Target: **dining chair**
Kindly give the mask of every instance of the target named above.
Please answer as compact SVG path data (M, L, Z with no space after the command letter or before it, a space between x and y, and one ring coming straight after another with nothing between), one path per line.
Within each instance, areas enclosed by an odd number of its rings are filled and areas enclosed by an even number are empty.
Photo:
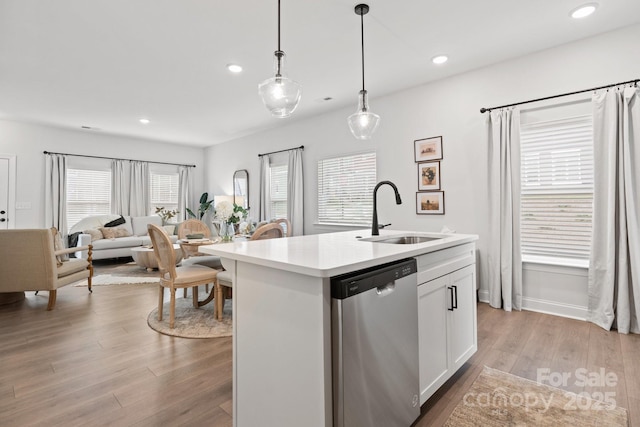
M185 288L192 288L193 300L194 307L198 308L198 296L197 287L204 284L213 283L215 284L218 271L201 265L192 265L176 267L176 256L173 244L164 229L153 224L148 224L148 231L151 238L155 255L158 261L160 276L159 293L158 320L162 322L164 297L164 289L169 287L170 293L170 312L169 327L174 329L175 321L175 309L176 289Z
M280 225L282 227L285 234L285 237L291 237L292 235L292 231L291 224L289 220L285 218L277 218L279 219L274 219L270 222L272 223L276 223Z
M219 272L216 278L216 294L215 298L216 310L216 319L221 320L223 316L224 303L225 299L225 288L228 290L232 289L233 283L230 272L225 270ZM260 240L284 237L284 232L281 226L276 223L271 223L258 227L249 240Z
M179 224L177 234L179 239L186 239L187 235L198 234L203 234L204 238L211 238L211 231L203 221L196 219L188 219Z

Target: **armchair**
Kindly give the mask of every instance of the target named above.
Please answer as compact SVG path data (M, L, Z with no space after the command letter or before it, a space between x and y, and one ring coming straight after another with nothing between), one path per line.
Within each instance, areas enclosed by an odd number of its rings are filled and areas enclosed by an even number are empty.
M88 278L88 288L91 293L91 281L93 274L93 267L91 263L92 246L77 248L63 249L56 251L54 247L54 232L50 229L14 229L12 230L0 230L0 269L2 276L0 283L0 293L48 290L49 294L47 310L52 310L55 305L58 288ZM56 256L73 253L79 250L88 250L88 259L70 259L59 264Z

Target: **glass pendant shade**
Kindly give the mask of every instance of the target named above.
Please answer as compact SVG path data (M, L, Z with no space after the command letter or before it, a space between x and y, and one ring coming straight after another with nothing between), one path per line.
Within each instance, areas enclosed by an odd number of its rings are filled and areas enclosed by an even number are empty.
M264 81L258 86L259 94L264 104L274 117L283 118L289 117L297 107L301 98L302 90L301 85L285 76L283 72L285 54L281 51L275 51L275 76Z
M365 90L360 91L358 108L357 112L348 117L348 125L355 139L364 140L370 139L379 124L380 118L378 115L372 112L368 111L368 106L367 91Z

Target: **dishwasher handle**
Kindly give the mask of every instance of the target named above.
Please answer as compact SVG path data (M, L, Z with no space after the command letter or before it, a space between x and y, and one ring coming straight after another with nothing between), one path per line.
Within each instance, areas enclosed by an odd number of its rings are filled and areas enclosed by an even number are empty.
M381 296L385 296L390 294L391 293L395 290L395 281L392 281L384 285L382 285L376 288L376 291L377 295Z

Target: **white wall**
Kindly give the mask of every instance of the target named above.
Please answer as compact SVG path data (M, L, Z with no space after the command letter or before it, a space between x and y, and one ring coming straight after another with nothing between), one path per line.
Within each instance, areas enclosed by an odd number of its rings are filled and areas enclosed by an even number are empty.
M16 204L29 203L31 208L16 210L14 228L36 228L45 226L44 213L45 156L43 151L68 153L186 164L196 164L193 174L194 202L198 199L203 187L204 168L203 149L134 138L129 138L88 131L77 131L6 120L0 120L0 153L17 155L17 177ZM69 164L83 161L82 158L70 157Z
M378 153L378 180L388 179L397 184L404 202L400 207L394 204L390 188L382 187L378 198L380 223L393 223L392 229L439 231L444 224L460 233L475 233L481 237L478 245L480 258L486 253L488 209L485 190L487 176L484 133L485 116L479 113L480 107L489 107L608 84L640 77L640 54L637 42L640 38L640 24L523 57L380 98L375 98L375 87L367 88L372 96L371 109L381 116L381 125L370 142L360 142L351 137L345 119L355 110L358 88L354 88L352 107L306 120L292 123L288 126L211 147L206 150L207 168L205 179L208 188L213 194L230 193L233 170L248 169L250 174L251 205L257 213L259 164L257 154L304 145L305 191L305 234L336 230L315 225L317 210L316 190L317 186L316 169L318 160L330 156L372 150ZM445 197L446 214L442 216L420 216L415 214L415 193L417 189L417 173L413 155L413 140L442 134L444 159L441 163L441 179ZM525 274L525 297L544 301L558 297L552 293L539 295L540 275ZM563 300L581 304L586 301L586 281L585 276ZM545 271L544 281L547 288L552 289L565 285L564 274ZM487 284L481 279L481 296L486 296ZM537 266L527 266L529 272L536 271Z

